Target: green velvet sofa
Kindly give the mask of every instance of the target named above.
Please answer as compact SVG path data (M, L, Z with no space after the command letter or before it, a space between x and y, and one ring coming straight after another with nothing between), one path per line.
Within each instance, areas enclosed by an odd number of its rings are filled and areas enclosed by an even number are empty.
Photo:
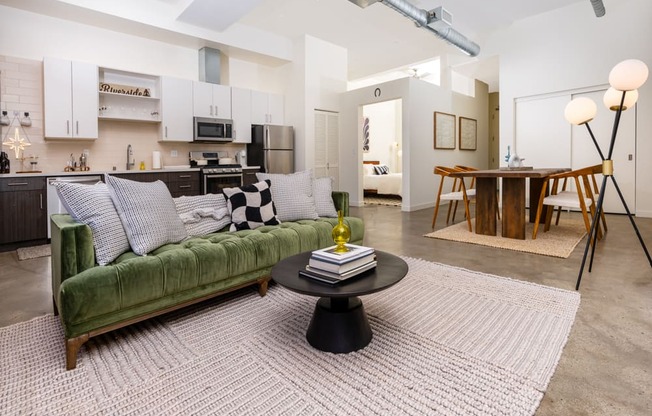
M108 266L98 266L95 260L91 228L74 221L71 216L64 214L51 215L52 283L54 310L59 316L64 328L66 343L66 369L75 369L79 349L89 338L192 304L250 285L257 285L260 296L266 295L271 269L281 259L302 252L326 247L334 244L330 233L338 218L320 218L316 220L302 220L235 232L223 231L185 240L179 243L164 245L146 256L138 256L131 252L124 253ZM348 194L344 192L333 192L335 207L344 211L345 219L351 230L351 244L363 244L364 225L361 219L348 216Z

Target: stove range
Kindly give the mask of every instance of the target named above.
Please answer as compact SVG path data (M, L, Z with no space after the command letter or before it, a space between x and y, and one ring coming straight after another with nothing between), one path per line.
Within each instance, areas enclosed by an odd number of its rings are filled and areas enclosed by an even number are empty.
M222 193L222 188L242 186L242 168L240 164L228 163L219 164L220 160L228 159L226 152L190 152L189 154L191 167L199 167L201 175L201 188L203 194L214 193Z
M199 167L202 173L209 174L232 173L242 173L242 167L240 164L232 163L219 163L220 159L224 159L228 157L226 152L189 152L191 167Z

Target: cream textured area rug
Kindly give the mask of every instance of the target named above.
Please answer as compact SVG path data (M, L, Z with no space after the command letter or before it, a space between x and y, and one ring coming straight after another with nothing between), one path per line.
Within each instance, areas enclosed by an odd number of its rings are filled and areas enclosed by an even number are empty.
M325 353L312 348L304 337L316 300L273 285L263 299L254 290L233 295L91 339L81 351L76 370L65 371L63 332L55 316L50 315L0 329L0 414L67 415L71 414L160 415L200 414L229 415L534 415L567 341L580 301L578 293L465 270L405 257L411 270L400 283L382 292L362 298L373 330L373 339L365 349L348 354Z
M22 248L18 248L16 251L19 260L25 260L42 257L47 257L51 255L51 247L49 243L45 245L35 246Z
M381 195L375 194L377 195L364 195L364 205L380 205L395 206L400 207L402 203L402 197L395 195Z
M578 244L587 233L582 220L565 218L561 220L558 226L552 225L548 232L543 232L544 224L540 225L536 239L532 241L533 224L526 222L525 240L506 238L501 237L501 222L497 221L497 236L480 235L475 233L475 220L472 221L474 231L469 233L467 222L463 221L443 229L423 235L426 237L481 245L554 257L568 258Z

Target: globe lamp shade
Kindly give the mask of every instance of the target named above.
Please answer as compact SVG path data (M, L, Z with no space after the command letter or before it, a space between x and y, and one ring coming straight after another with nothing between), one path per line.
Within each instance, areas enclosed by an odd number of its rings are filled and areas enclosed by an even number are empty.
M624 91L631 91L637 89L645 83L648 77L649 73L647 65L642 61L635 59L629 59L621 62L614 66L609 75L609 82L611 86L617 90Z
M574 99L568 103L565 109L565 117L568 122L572 124L579 125L584 124L592 120L595 116L597 112L597 106L591 99L584 97L580 97Z
M638 90L627 91L625 92L614 89L615 88L611 87L605 93L603 98L603 102L605 106L609 109L613 111L617 111L620 107L622 96L624 92L625 94L625 99L623 103L622 110L624 111L628 109L633 107L637 101L638 97Z

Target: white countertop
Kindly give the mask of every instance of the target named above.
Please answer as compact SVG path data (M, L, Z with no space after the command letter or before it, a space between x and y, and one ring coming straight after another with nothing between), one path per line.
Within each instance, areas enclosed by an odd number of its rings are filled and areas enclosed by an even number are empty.
M199 168L183 168L173 169L165 168L167 169L149 170L126 170L104 171L75 171L67 172L63 171L28 173L18 173L0 174L0 179L5 178L39 177L53 177L76 176L86 176L110 174L124 174L129 173L129 174L152 173L177 172L184 172L199 171Z

